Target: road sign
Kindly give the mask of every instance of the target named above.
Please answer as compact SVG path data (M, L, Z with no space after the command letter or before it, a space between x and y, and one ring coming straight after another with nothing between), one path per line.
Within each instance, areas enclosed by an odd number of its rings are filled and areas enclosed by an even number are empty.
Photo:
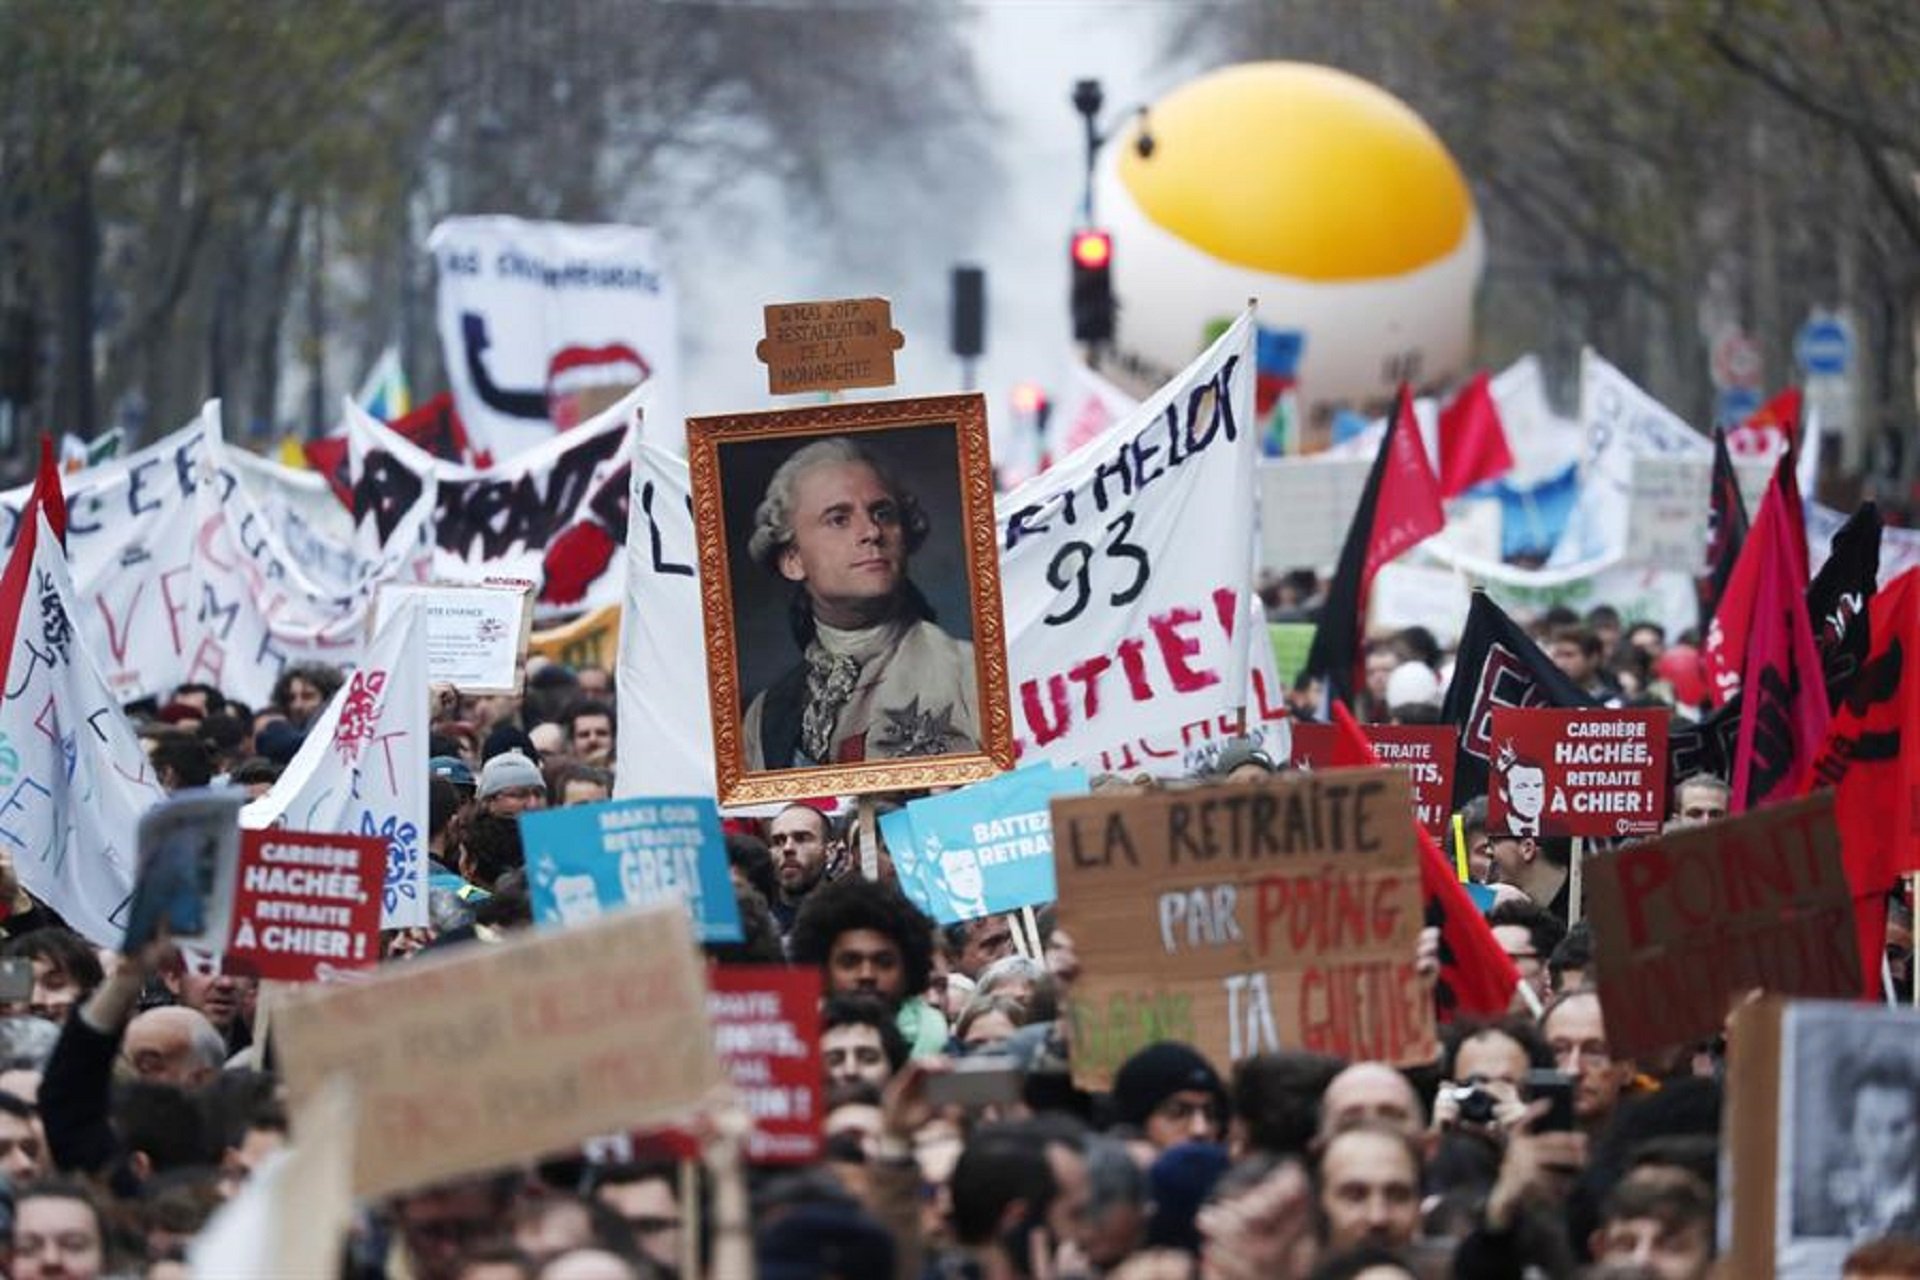
M1806 376L1841 376L1848 371L1852 355L1852 335L1846 321L1836 313L1815 311L1797 331L1794 344L1795 360Z
M1751 335L1738 326L1728 325L1720 330L1713 341L1711 352L1711 376L1716 388L1758 388L1762 385L1763 363L1761 350Z

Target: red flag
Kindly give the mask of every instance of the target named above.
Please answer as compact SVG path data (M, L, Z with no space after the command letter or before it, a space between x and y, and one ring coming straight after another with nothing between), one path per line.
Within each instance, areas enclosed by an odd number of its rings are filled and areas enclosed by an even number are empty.
M44 512L53 535L63 543L66 531L66 511L60 473L51 436L42 436L40 460L33 489L20 516L16 540L0 576L0 669L4 667L13 651L21 613L29 596L28 579L38 540L38 515Z
M1426 453L1407 387L1403 384L1365 485L1316 626L1305 670L1326 678L1332 699L1346 699L1361 687L1361 640L1371 582L1381 567L1444 527L1445 519L1437 480Z
M1440 929L1441 971L1435 993L1437 1016L1444 1023L1458 1016L1500 1017L1508 1011L1520 976L1457 878L1454 868L1425 829L1415 826L1420 848L1422 898L1426 905L1426 923ZM1362 729L1343 703L1333 702L1332 715L1338 729L1331 767L1370 766L1380 763Z
M1731 809L1737 814L1772 800L1802 795L1811 781L1815 759L1826 739L1829 719L1823 669L1807 612L1804 577L1796 577L1790 549L1780 543L1792 534L1785 520L1763 521L1763 536L1750 539L1747 546L1763 553L1741 681L1742 708L1733 766Z
M1783 557L1780 567L1804 602L1809 576L1804 514L1790 451L1782 455L1715 610L1701 653L1714 706L1721 706L1740 689L1747 664L1746 649L1754 633L1759 591L1770 561Z
M1751 459L1771 458L1793 446L1801 418L1802 394L1798 387L1788 387L1763 405L1727 434L1728 447L1734 455Z
M1438 437L1441 494L1449 499L1484 481L1495 479L1513 469L1514 462L1496 404L1491 394L1489 374L1481 370L1440 413Z
M1877 995L1880 984L1879 964L1885 940L1886 896L1904 874L1920 871L1920 671L1915 670L1915 657L1920 654L1920 569L1907 570L1874 595L1869 605L1870 652L1840 699L1815 768L1814 785L1834 785L1843 856L1855 902L1865 995Z

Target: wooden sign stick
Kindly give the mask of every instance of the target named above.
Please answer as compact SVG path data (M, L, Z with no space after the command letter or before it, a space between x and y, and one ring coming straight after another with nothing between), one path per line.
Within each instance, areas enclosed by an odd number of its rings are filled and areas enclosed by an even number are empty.
M874 798L870 795L861 795L856 802L857 821L861 847L860 856L862 876L869 881L876 881L879 877L878 848L878 832Z
M1569 927L1579 922L1582 917L1583 903L1583 882L1581 866L1584 853L1584 838L1576 836L1572 838L1570 860Z

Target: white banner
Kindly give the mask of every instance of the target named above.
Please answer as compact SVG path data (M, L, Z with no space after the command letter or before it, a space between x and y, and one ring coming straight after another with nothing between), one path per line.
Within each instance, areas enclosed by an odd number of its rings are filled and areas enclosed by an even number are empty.
M1586 435L1578 497L1548 563L1556 567L1623 558L1628 550L1634 459L1648 457L1712 458L1712 443L1592 350L1582 352L1581 416Z
M1248 597L1249 634L1253 637L1249 652L1248 683L1244 712L1227 713L1101 752L1083 762L1090 774L1108 773L1131 779L1142 773L1163 778L1194 777L1211 769L1227 744L1236 739L1250 739L1276 763L1284 764L1291 757L1292 719L1288 709L1287 690L1278 677L1273 646L1267 639L1265 612L1257 597Z
M677 304L659 242L650 229L612 225L581 226L501 217L460 217L440 222L427 242L438 268L438 318L446 369L459 413L475 449L490 451L498 464L576 428L638 384L654 384L660 410L677 424Z
M1528 569L1463 553L1442 537L1431 538L1407 558L1447 567L1459 576L1461 597L1458 608L1464 610L1473 587L1483 587L1494 602L1511 614L1529 616L1562 604L1581 613L1601 603L1615 606L1627 624L1643 620L1660 624L1670 639L1699 624L1695 581L1689 573L1667 567L1631 565L1619 560L1606 560L1559 568Z
M713 795L716 787L711 728L711 713L689 475L686 461L642 440L636 446L624 563L626 590L620 638L615 795Z
M1256 465L1262 511L1270 513L1260 526L1261 565L1280 574L1305 567L1330 575L1337 563L1373 465L1373 457L1352 457L1327 452L1301 457L1262 459Z
M245 807L240 817L243 828L283 827L291 830L385 837L389 845L382 913L382 929L427 924L428 738L429 714L425 635L413 596L401 596L386 615L361 667L355 670L310 728L298 752L270 791Z
M34 526L12 552L24 565L9 564L7 582L19 581L20 599L0 601L0 614L18 613L0 710L0 838L8 848L22 884L97 946L120 947L137 863L136 831L141 813L165 795L152 773L143 746L92 659L85 636L73 627L80 605L60 543L43 516L36 514Z
M1253 320L1246 312L1207 352L1120 423L1039 477L1003 496L997 507L1016 748L1025 759L1082 760L1108 748L1237 710L1246 699L1249 631L1239 605L1253 577L1255 545L1254 463L1259 449L1253 406Z
M436 579L476 583L492 577L540 582L536 618L620 604L625 586L620 551L626 540L631 441L656 419L652 388L642 386L584 425L498 466L479 469L441 462L351 405L347 409L350 473L357 505L357 536L362 547L391 544L424 500L431 506Z

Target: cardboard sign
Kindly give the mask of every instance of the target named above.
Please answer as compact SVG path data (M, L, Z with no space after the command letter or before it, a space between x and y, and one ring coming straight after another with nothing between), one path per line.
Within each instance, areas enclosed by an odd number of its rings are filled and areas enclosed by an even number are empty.
M1850 889L1843 868L1830 791L1663 836L1587 859L1583 867L1598 970L1606 976L1600 989L1611 1048L1626 1057L1717 1036L1731 1007L1750 989L1799 996L1851 997L1860 991L1862 976Z
M873 298L775 304L764 307L765 337L756 346L757 357L768 366L769 393L777 395L894 385L894 352L904 347L904 337L892 327L889 300Z
M820 1052L820 1003L823 985L818 968L794 969L771 966L720 966L710 970L708 1004L717 1054L754 1124L746 1151L751 1162L767 1164L805 1164L818 1158L822 1147L823 1079Z
M266 979L299 982L328 978L338 971L367 970L378 963L381 895L388 844L384 838L267 829L246 831L241 835L232 927L226 950L229 972L252 973Z
M1920 1080L1920 1011L1861 1004L1767 998L1742 1007L1730 1022L1726 1104L1722 1110L1722 1205L1719 1248L1728 1274L1743 1277L1838 1276L1851 1249L1872 1238L1912 1235L1915 1212L1912 1190L1920 1158L1910 1138L1916 1080Z
M1548 837L1611 837L1659 833L1666 817L1668 713L1664 710L1528 709L1495 707L1491 719L1492 750L1487 798L1489 830Z
M646 906L665 901L682 902L701 941L735 942L743 938L717 808L711 798L683 798L635 798L522 813L520 823L536 924L553 927L574 926L625 906Z
M532 630L531 593L505 587L465 585L389 586L380 595L382 616L396 594L417 597L425 633L428 682L449 684L466 694L519 694L524 680L523 662Z
M1458 748L1458 731L1450 725L1398 725L1376 724L1363 727L1381 763L1404 770L1411 781L1415 820L1446 847L1451 809L1455 760ZM1333 758L1338 731L1332 724L1302 722L1293 724L1290 763L1297 769L1317 769Z
M367 1199L560 1150L592 1135L684 1118L726 1085L708 1029L705 977L682 909L661 907L612 916L565 931L524 935L497 944L465 947L391 967L364 983L313 985L289 992L274 1021L282 1068L298 1127L328 1078L345 1073L360 1086L353 1191Z
M909 803L904 810L882 816L882 829L904 893L938 923L947 924L1042 905L1056 898L1050 803L1053 797L1086 794L1088 783L1085 769L1042 763L954 791Z
M1079 945L1083 971L1071 998L1074 1079L1085 1088L1105 1088L1119 1065L1140 1048L1164 1038L1191 1042L1222 1070L1255 1053L1302 1048L1349 1058L1411 1064L1432 1061L1435 1046L1432 999L1415 972L1415 949L1422 922L1420 868L1409 781L1398 769L1346 769L1276 777L1267 783L1144 794L1102 794L1053 802L1060 924Z

